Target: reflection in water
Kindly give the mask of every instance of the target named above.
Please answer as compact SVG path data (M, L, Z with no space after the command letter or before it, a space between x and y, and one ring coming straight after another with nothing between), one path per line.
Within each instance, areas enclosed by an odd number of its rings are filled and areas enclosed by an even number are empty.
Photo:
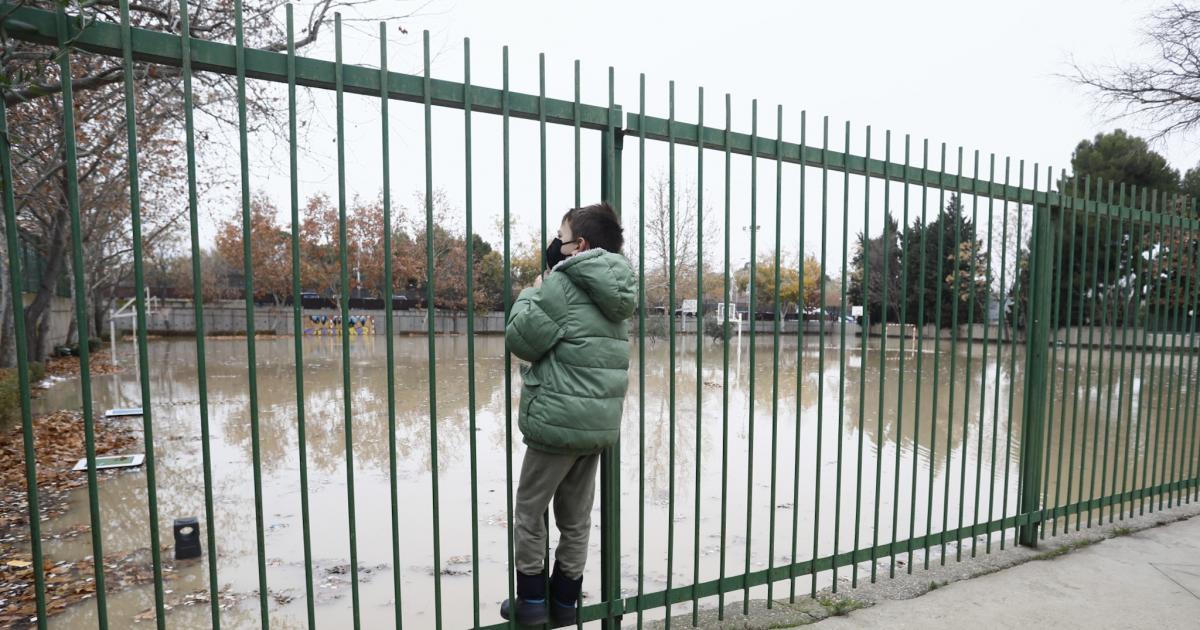
M760 338L752 394L747 339L730 341L729 388L725 391L721 346L707 341L698 378L693 337L679 342L676 374L668 374L668 344L659 341L646 346L645 396L639 396L635 346L621 447L622 587L628 595L637 591L639 472L644 465L645 589L666 587L667 519L676 519L673 585L690 584L698 542L701 581L718 577L723 513L727 522L727 576L743 572L749 540L751 570L810 558L817 498L813 483L818 464L821 471L819 556L832 554L837 470L842 470L839 552L852 549L857 522L859 547L927 533L958 526L960 501L965 525L1015 512L1021 413L1023 354L1019 348L991 346L986 365L979 345L925 342L924 353L897 352L894 339L882 354L875 339L865 349L852 339L845 350L844 401L840 352L828 347L821 363L815 339L781 338L776 388L770 337ZM502 338L477 338L475 433L470 432L465 337L442 337L436 341L441 535L442 559L471 554L470 441L474 436L478 450L480 604L483 621L498 620L498 603L506 596L506 408ZM267 338L257 341L261 467L272 624L283 628L304 626L304 577L293 341ZM348 562L341 348L337 338L304 338L304 399L318 624L340 627L350 623L349 585L339 567ZM235 594L250 595L257 587L252 452L244 340L209 340L207 362L220 583ZM384 337L352 338L350 372L362 610L365 626L388 625L393 615L388 420ZM397 480L404 623L428 628L433 618L431 457L426 343L424 338L395 338ZM1141 381L1179 368L1179 362L1157 361L1136 379L1103 380L1121 354L1113 352L1098 358L1074 388L1075 357L1059 352L1052 374L1080 393L1078 406L1058 388L1051 406L1051 461L1056 462L1065 409L1064 478L1072 460L1073 502L1093 486L1093 459L1101 459L1107 491L1126 467L1128 408L1139 409ZM169 542L172 518L204 514L194 341L154 341L150 348L161 537ZM100 492L106 552L116 553L148 545L144 470L133 470L105 479ZM97 410L140 404L135 370L93 378ZM471 577L450 573L442 578L445 624L452 628L471 624ZM154 603L149 586L109 596L110 619L119 627ZM170 587L177 595L208 587L205 563L183 564ZM51 388L38 402L42 409L79 406L77 381ZM56 628L94 627L94 605L87 602L51 619ZM200 606L169 612L174 627L207 627L209 608ZM48 527L49 533L87 521L86 491L79 491L68 514ZM257 620L256 596L222 612L232 628ZM46 541L55 558L90 555L87 539ZM596 534L584 592L598 595L599 552ZM1100 403L1127 390L1126 412L1120 417ZM1053 465L1048 474L1048 495L1067 494ZM752 530L746 532L747 474L752 474ZM1170 439L1169 430L1162 437L1138 442L1142 454ZM670 492L669 448L675 439L675 493ZM676 397L673 435L669 391L673 380ZM769 557L772 512L775 520L774 558ZM517 434L512 459L519 463L523 448ZM816 461L818 424L822 427L821 461ZM950 352L957 353L956 374L950 373ZM933 353L941 353L935 380ZM515 368L511 391L520 391Z

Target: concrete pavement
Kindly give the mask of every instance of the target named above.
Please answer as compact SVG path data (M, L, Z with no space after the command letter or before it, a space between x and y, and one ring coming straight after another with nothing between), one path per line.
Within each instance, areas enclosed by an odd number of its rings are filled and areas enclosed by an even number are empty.
M1200 628L1200 518L1191 518L1101 541L1048 560L1035 560L988 575L951 583L914 599L882 601L873 606L819 622L821 630L860 628L918 629L1051 628L1144 628L1158 630Z

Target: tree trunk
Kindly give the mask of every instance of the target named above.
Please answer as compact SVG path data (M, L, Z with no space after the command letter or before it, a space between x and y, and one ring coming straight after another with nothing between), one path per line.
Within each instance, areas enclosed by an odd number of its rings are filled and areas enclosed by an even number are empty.
M70 345L75 342L79 323L76 316L78 312L72 307L70 318L68 324L68 329L67 334L63 343ZM70 288L69 292L72 305L73 306L79 298L74 283L70 283ZM68 262L67 266L68 270L68 274L70 274L70 265Z
M0 367L14 367L16 363L15 340L15 333L13 315L13 304L11 298L11 288L7 265L2 263L3 271L0 275Z
M102 339L103 334L107 332L104 327L105 325L105 314L110 309L111 299L100 300L98 291L94 289L91 296L92 312L89 324L89 336L96 339Z
M50 310L51 303L59 277L63 270L66 252L63 230L65 209L65 205L59 209L59 215L54 223L45 258L47 264L39 280L36 294L32 302L24 310L27 332L29 359L35 362L42 362L46 356L46 336L49 329Z

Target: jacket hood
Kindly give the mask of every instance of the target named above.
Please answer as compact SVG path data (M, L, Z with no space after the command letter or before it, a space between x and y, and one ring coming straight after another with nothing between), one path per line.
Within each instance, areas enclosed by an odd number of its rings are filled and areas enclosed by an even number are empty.
M626 320L634 314L637 302L637 285L631 268L625 257L599 248L594 248L563 260L554 267L554 271L563 273L581 290L588 295L605 317L614 322Z

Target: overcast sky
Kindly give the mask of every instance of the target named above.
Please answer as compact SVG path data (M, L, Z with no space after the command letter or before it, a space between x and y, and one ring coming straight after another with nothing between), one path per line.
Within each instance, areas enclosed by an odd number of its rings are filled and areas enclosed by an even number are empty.
M607 66L616 68L616 100L627 112L638 111L638 73L647 74L647 112L666 117L668 80L675 80L677 119L695 121L698 85L706 89L706 123L724 125L724 93L732 93L734 129L749 132L751 99L759 99L759 134L775 137L776 105L784 105L784 138L799 142L801 110L808 111L807 142L819 144L822 116L830 117L831 148L843 149L845 121L852 121L852 152L862 154L866 124L873 126L872 157L883 158L883 131L893 130L892 159L902 160L904 133L913 136L913 164L919 163L921 140L929 139L934 167L940 143L947 142L951 172L959 145L965 148L968 175L973 151L982 151L982 176L986 177L988 156L995 152L1000 179L1005 156L1018 160L1045 166L1068 169L1071 151L1080 140L1119 127L1146 135L1136 120L1110 121L1110 113L1095 110L1091 95L1061 76L1071 71L1071 59L1090 66L1142 59L1152 51L1144 45L1145 16L1160 3L1133 1L963 3L635 2L501 2L433 0L415 16L389 27L389 67L400 72L421 72L421 29L431 31L434 78L463 79L462 37L471 37L473 83L500 88L501 47L509 44L511 89L537 94L537 53L546 52L548 95L573 99L573 61L582 61L584 102L607 104ZM323 191L337 198L333 95L302 89L301 196ZM381 187L378 99L346 96L348 186L350 197L375 198ZM412 206L417 229L424 225L413 194L424 187L423 113L419 105L393 104L391 112L392 188L394 204ZM473 119L475 229L494 241L501 204L499 117L480 114ZM538 125L514 120L512 127L512 207L519 226L513 238L526 239L539 224ZM463 114L457 110L440 110L433 117L435 187L445 190L460 224L465 203ZM551 127L548 144L550 237L562 212L574 203L572 129ZM273 197L283 213L288 205L287 146L261 138L252 145L253 189ZM750 246L741 228L750 224L749 159L734 159L731 230L734 263L746 260ZM761 252L771 248L774 236L775 166L760 160L757 195ZM377 25L355 22L344 27L345 62L378 66ZM796 252L800 219L797 166L784 168L782 231L785 251ZM705 208L719 228L723 221L723 157L718 151L705 152ZM818 254L821 228L819 170L808 169L804 250ZM625 219L627 230L636 232L638 145L631 137L625 147ZM599 198L598 135L584 132L582 202ZM1200 137L1178 136L1155 146L1182 171L1200 161ZM832 262L840 252L842 175L830 172L828 228ZM863 227L863 181L851 178L850 235ZM676 152L680 182L696 180L696 151L682 147ZM647 177L666 170L666 143L647 143ZM882 183L871 190L870 232L876 232L881 221ZM306 55L333 59L333 32L327 30ZM206 208L210 216L228 215L238 208L215 194ZM234 153L212 162L216 170L237 168ZM894 188L891 209L899 216L900 188ZM370 11L397 12L389 2ZM926 211L938 211L934 192Z

